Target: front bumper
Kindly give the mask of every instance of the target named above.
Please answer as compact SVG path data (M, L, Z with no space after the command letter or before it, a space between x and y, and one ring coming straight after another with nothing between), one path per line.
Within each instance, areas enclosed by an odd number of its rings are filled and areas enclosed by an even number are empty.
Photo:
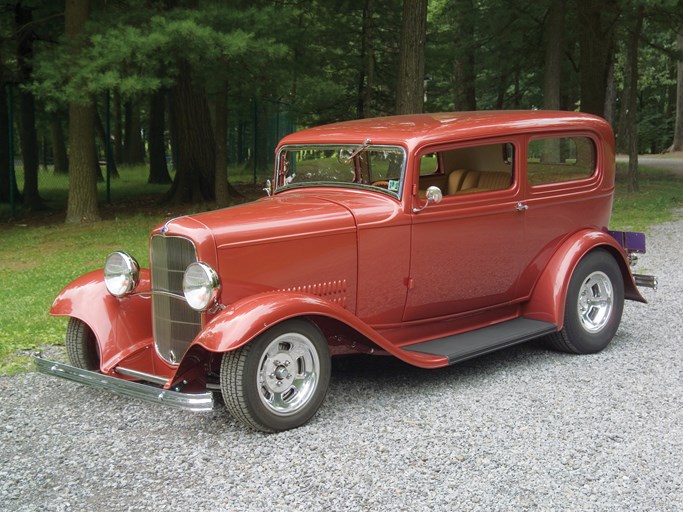
M172 408L197 412L204 412L213 410L213 396L212 392L200 393L186 393L163 389L150 385L121 379L71 366L63 363L50 361L37 355L34 360L36 370L42 373L84 384L94 388L103 389L119 395L167 406Z

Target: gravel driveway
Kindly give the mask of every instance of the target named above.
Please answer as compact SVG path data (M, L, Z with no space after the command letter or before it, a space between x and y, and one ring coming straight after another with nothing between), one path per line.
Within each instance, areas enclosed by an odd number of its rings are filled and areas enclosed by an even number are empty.
M206 414L178 412L119 397L35 373L0 378L0 510L283 510L287 511L348 510L683 510L683 220L655 227L649 235L649 254L641 258L643 270L660 276L660 291L644 290L651 304L627 303L621 328L610 347L596 356L575 356L548 351L539 343L530 343L441 370L420 370L391 359L356 359L335 363L330 391L324 407L308 426L272 436L247 431L221 408Z

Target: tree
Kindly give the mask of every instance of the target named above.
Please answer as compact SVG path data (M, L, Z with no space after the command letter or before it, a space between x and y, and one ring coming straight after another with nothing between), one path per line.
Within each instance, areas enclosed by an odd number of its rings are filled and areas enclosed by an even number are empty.
M97 194L96 177L93 171L93 163L97 161L95 146L95 108L86 91L81 101L72 99L69 105L69 189L66 222L73 223L92 222L100 219L97 201ZM65 11L65 33L74 61L78 61L80 38L90 13L90 0L66 0Z
M679 53L677 61L676 109L675 120L675 124L673 142L669 151L683 151L683 30L677 34L677 48Z
M617 0L605 0L601 2L595 2L591 0L576 0L579 24L580 63L581 111L603 116L605 109L605 104L609 70L614 50L614 32L619 12Z
M454 0L454 25L455 53L453 61L453 82L455 99L454 104L454 110L471 111L476 110L476 93L475 82L476 78L475 61L475 34L474 5L472 0Z
M152 94L150 98L149 125L148 133L149 147L149 159L150 169L148 183L161 184L170 184L172 181L168 171L165 148L165 137L164 132L165 124L166 96L165 91L159 90Z
M424 55L426 39L427 0L404 0L400 41L400 48L396 96L396 105L395 110L396 114L420 113L423 109L424 93Z
M24 173L23 203L31 210L42 209L42 202L38 189L38 170L39 166L38 155L38 146L35 117L35 103L33 93L25 88L19 88L18 98L19 110L19 124L20 143ZM36 36L32 28L32 8L19 2L15 6L15 27L17 44L16 51L20 82L24 84L29 83L32 78L33 43Z
M625 90L628 91L625 100L627 116L628 152L629 156L628 187L629 192L639 192L638 173L638 149L637 117L638 61L638 51L643 22L644 6L640 4L631 8L627 16L628 37L626 42L627 50L626 61Z

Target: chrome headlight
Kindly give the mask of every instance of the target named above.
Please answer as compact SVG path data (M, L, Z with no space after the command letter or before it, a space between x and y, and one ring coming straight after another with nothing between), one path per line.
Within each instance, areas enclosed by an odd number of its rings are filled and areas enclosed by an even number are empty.
M183 279L183 292L186 300L191 307L198 311L205 311L212 304L216 302L220 291L220 281L217 273L208 264L201 262L196 262L189 265L186 270Z
M140 270L138 262L131 256L121 251L117 251L112 253L107 257L104 268L104 278L106 287L109 293L117 297L122 297L132 292L137 286L139 282L139 276Z

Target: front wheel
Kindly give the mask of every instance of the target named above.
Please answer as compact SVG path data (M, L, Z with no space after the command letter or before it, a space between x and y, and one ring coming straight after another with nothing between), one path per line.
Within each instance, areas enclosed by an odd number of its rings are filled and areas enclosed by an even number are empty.
M267 432L276 432L298 427L304 424L317 412L325 397L329 383L331 370L330 357L326 340L316 326L304 320L294 319L275 326L259 336L252 342L234 351L225 353L221 362L220 381L221 391L227 408L234 417L254 429Z
M80 320L72 317L69 320L66 331L65 344L68 358L72 365L79 368L94 371L99 371L100 367L100 362L99 347L95 336L93 332L87 324Z
M599 249L589 253L580 261L571 277L568 289L565 307L564 326L560 331L549 336L547 341L554 349L577 354L586 354L599 352L610 343L620 323L624 300L624 287L622 275L618 264L612 255L605 250Z

